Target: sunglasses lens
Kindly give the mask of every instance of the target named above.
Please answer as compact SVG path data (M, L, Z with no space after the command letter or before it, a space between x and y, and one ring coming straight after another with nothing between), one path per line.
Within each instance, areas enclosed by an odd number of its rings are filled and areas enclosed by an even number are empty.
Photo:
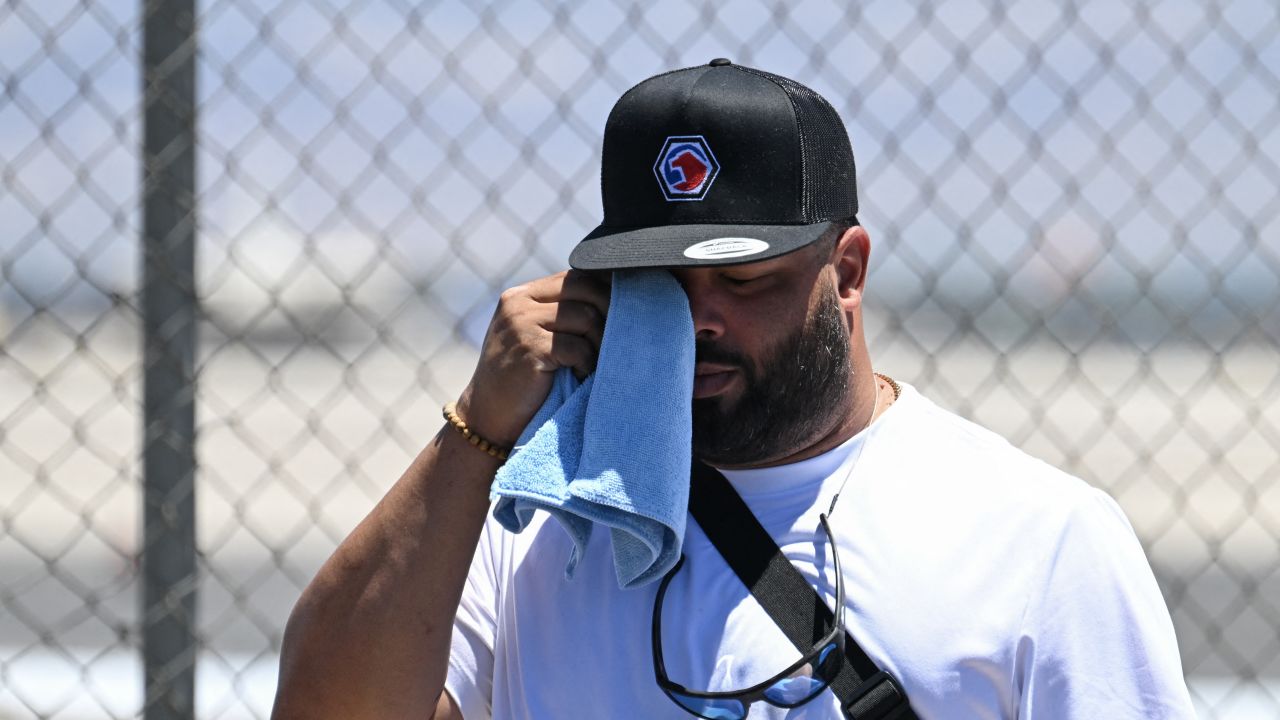
M690 696L675 692L669 692L670 697L690 713L709 720L743 720L746 716L746 710L742 702L732 699L703 698Z
M778 706L791 707L807 702L824 690L838 671L840 664L837 644L833 642L824 647L814 661L798 668L792 675L776 682L765 690L765 697L767 701Z
M838 673L841 666L841 661L843 657L841 645L836 642L832 642L825 647L820 653L816 661L817 667L817 674L825 679L829 683L835 678Z

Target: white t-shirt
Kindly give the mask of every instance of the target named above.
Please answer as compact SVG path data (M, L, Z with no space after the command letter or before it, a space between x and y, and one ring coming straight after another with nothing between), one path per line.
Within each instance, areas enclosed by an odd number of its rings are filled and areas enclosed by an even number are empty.
M825 455L782 467L724 473L797 569L832 603L835 595L829 545L817 519L843 484L831 522L845 579L845 626L870 657L899 680L922 720L989 718L1143 718L1193 718L1170 617L1142 550L1121 510L1108 495L1017 450L1000 437L941 409L904 384L901 397L871 427ZM652 666L651 621L657 583L633 590L618 589L608 534L597 530L571 581L563 576L572 541L542 513L521 535L507 532L490 518L482 534L456 617L446 688L468 718L691 718L656 686ZM800 656L742 585L691 517L683 545L686 563L673 580L663 604L663 649L669 678L687 687L719 691L745 688L776 674ZM749 718L841 718L837 698L830 691L790 712L758 701Z

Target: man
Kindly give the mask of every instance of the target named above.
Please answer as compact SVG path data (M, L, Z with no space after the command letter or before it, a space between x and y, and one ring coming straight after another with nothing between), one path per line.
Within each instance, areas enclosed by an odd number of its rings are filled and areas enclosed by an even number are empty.
M693 388L695 457L723 471L756 518L826 603L835 602L834 561L841 562L846 629L877 665L898 680L920 718L1184 718L1192 715L1168 612L1129 524L1112 500L871 370L861 311L871 240L856 220L853 156L842 124L826 100L796 82L720 60L647 79L619 99L606 126L602 175L605 221L574 250L571 270L503 292L472 377L444 426L394 487L329 560L297 603L286 633L275 718L691 718L657 686L649 643L656 588L618 589L607 542L598 535L568 581L562 572L571 542L544 514L517 536L486 519L489 486L502 458L548 394L556 370L567 366L582 377L593 370L609 305L609 275L588 271L641 267L669 268L688 296L698 349ZM660 637L667 677L692 690L729 691L747 688L787 667L799 655L725 564L696 522L690 522L682 545L686 561L666 590ZM793 710L755 701L749 717L843 718L839 700L827 689ZM818 515L830 508L831 538L821 534Z

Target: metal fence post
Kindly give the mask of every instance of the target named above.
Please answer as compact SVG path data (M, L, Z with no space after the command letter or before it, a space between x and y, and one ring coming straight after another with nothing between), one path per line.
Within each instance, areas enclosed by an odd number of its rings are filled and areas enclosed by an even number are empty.
M194 364L197 308L194 256L196 220L195 167L196 98L195 93L196 41L194 0L145 0L143 6L144 151L143 155L143 252L144 396L142 598L143 652L145 684L144 720L170 720L194 717L194 672L197 649L196 616Z

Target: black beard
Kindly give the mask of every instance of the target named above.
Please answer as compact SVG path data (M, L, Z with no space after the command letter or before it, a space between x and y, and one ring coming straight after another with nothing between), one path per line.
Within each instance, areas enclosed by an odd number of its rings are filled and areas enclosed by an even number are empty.
M757 370L744 355L701 342L696 345L697 360L733 365L742 371L746 387L737 402L726 407L723 398L715 397L693 400L693 453L696 458L713 465L747 465L782 458L812 443L820 433L826 432L849 406L850 342L834 287L829 281L812 316L800 330L785 338Z

